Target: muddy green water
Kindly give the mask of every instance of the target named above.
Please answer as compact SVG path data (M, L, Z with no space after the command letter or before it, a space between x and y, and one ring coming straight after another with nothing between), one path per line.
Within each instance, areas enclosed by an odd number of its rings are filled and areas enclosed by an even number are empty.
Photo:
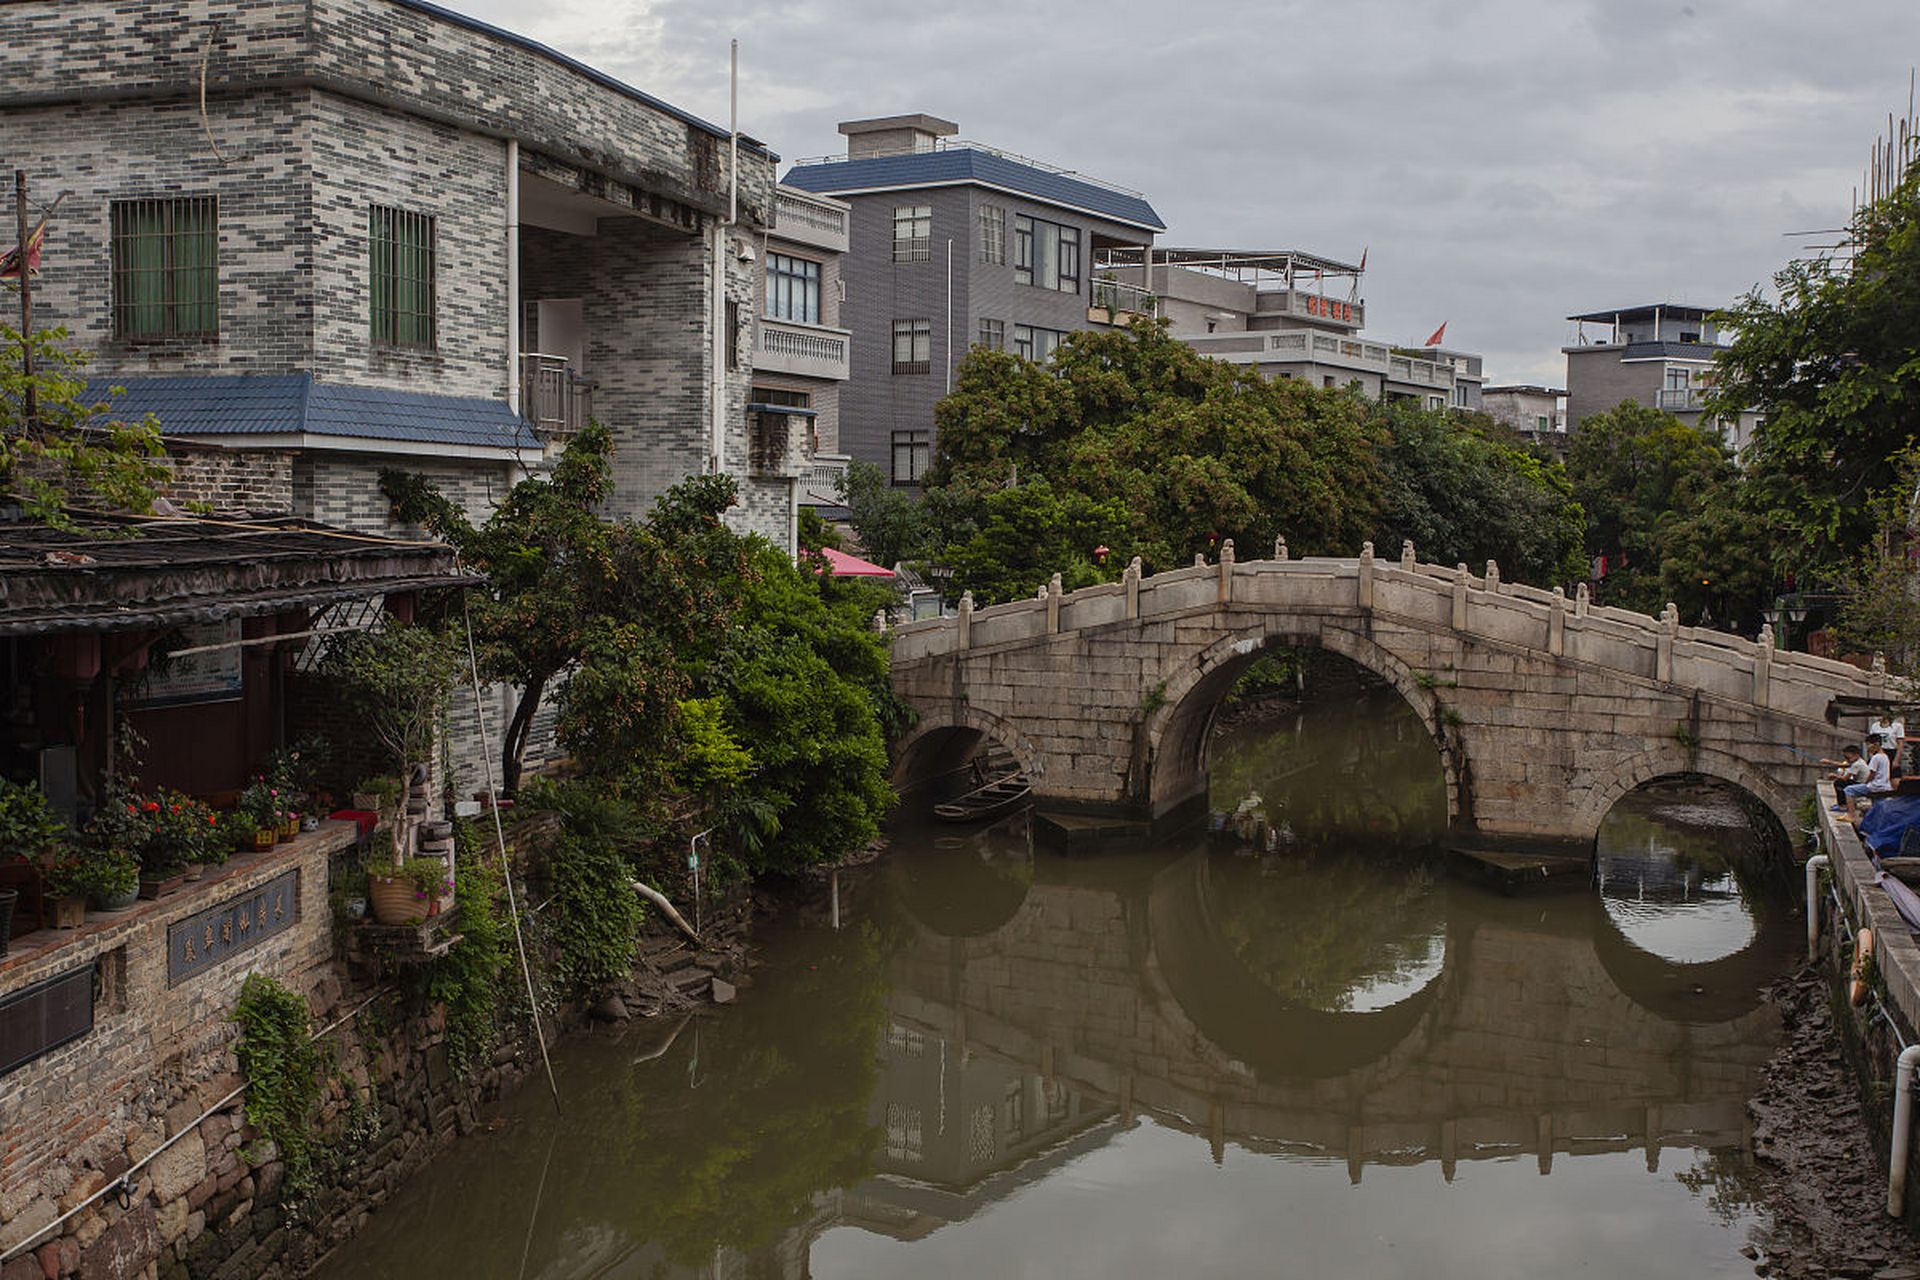
M1337 686L1296 717L1224 734L1214 745L1213 805L1266 819L1272 852L1224 831L1141 852L1069 860L1031 851L1022 824L985 832L900 824L886 860L839 881L840 929L831 928L826 889L762 931L754 983L724 1012L568 1042L555 1055L564 1115L534 1086L507 1100L498 1130L471 1138L396 1196L320 1272L329 1279L436 1276L655 1277L1632 1276L1636 1279L1751 1275L1737 1249L1767 1226L1750 1205L1746 1100L1779 1032L1760 989L1792 962L1793 930L1784 910L1734 877L1750 839L1738 806L1708 791L1648 790L1617 808L1602 836L1598 889L1515 901L1453 883L1418 847L1445 823L1444 785L1417 722L1391 694Z

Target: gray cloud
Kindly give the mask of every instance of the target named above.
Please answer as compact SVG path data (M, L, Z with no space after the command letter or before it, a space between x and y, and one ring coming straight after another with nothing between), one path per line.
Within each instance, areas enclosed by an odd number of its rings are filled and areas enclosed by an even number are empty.
M1566 313L1663 299L1718 304L1767 281L1801 243L1783 233L1840 224L1873 136L1906 101L1908 70L1920 47L1920 9L1906 0L1858 0L1831 14L1788 0L1466 0L1446 6L1391 0L1203 0L1183 5L982 0L962 6L904 6L886 0L451 0L455 7L541 39L710 119L725 120L727 38L742 40L742 127L790 158L837 151L839 119L924 109L960 121L962 134L1145 190L1171 228L1165 243L1303 248L1350 259L1369 246L1370 333L1415 342L1445 319L1450 343L1484 351L1498 380L1560 380Z

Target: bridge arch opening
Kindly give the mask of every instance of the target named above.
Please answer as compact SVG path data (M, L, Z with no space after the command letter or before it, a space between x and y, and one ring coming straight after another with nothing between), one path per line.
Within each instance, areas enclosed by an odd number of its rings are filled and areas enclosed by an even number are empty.
M1759 1006L1763 989L1797 945L1798 929L1790 908L1792 884L1789 836L1772 807L1738 784L1696 772L1684 771L1650 778L1623 794L1602 818L1595 842L1595 944L1600 960L1625 995L1664 1018L1697 1024L1732 1021Z
M943 711L924 715L894 747L890 782L901 794L920 793L919 798L932 803L969 789L970 767L978 758L991 754L1011 759L1030 779L1036 776L1037 752L1013 726L990 714L963 705L956 714Z
M1329 628L1303 634L1264 629L1224 640L1200 655L1191 671L1162 687L1163 706L1146 721L1151 757L1146 783L1155 817L1197 818L1203 805L1230 812L1255 796L1282 837L1325 839L1391 838L1410 844L1433 843L1464 816L1458 748L1431 687L1365 636ZM1222 712L1249 676L1268 678L1277 657L1283 671L1298 672L1301 686L1276 719L1270 693L1247 725L1222 722ZM1241 698L1235 710L1254 704Z

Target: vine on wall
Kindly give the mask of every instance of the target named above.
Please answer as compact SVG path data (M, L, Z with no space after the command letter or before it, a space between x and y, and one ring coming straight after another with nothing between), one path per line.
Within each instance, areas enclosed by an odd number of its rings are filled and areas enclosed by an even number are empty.
M270 1143L285 1165L287 1199L298 1202L317 1188L316 1162L324 1147L315 1120L331 1060L327 1047L313 1039L309 1008L305 997L260 972L249 973L230 1019L242 1028L235 1052L247 1083L245 1115L264 1143ZM243 1152L250 1163L262 1163L274 1154L259 1143Z

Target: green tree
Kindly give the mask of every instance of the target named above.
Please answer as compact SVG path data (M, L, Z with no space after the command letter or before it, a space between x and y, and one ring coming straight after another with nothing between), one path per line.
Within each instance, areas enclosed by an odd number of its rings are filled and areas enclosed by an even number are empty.
M1380 511L1373 539L1381 555L1396 556L1402 540L1412 539L1422 559L1440 563L1466 563L1477 568L1492 558L1510 579L1549 586L1584 577L1582 540L1587 519L1561 464L1531 455L1501 426L1485 416L1466 417L1401 402L1379 407L1377 415L1387 440L1381 456Z
M1858 652L1884 654L1893 673L1910 676L1920 672L1920 574L1913 559L1916 535L1920 533L1920 454L1920 444L1910 444L1893 458L1894 480L1876 494L1870 506L1876 533L1837 577L1845 598L1835 626L1841 643Z
M23 344L19 330L0 324L0 346L7 354L0 362L0 492L15 496L28 517L63 528L75 527L65 508L76 501L97 501L111 508L147 513L169 472L160 438L160 425L152 415L133 422L114 417L108 402L86 400L85 356L66 347L66 329L38 330ZM33 373L28 375L23 353L32 352ZM27 414L28 391L32 390L35 413Z
M1233 537L1247 555L1284 533L1296 551L1352 554L1372 529L1379 475L1374 451L1380 442L1365 401L1348 393L1328 393L1297 382L1265 380L1252 370L1208 359L1167 335L1165 325L1137 322L1126 331L1074 333L1043 365L982 348L970 354L957 371L954 391L935 408L940 443L925 482L935 553L949 555L987 528L987 506L993 494L1044 479L1056 495L1077 494L1124 511L1127 524L1104 541L1141 556L1150 570L1175 567ZM1047 575L1026 573L1023 595ZM1012 564L1020 552L1007 547L1000 558Z
M602 519L597 510L612 493L612 436L595 422L572 440L550 475L523 479L484 523L475 526L460 507L420 476L384 471L381 482L402 518L419 522L457 547L467 565L488 575L485 589L470 594L469 605L484 676L516 685L522 692L501 742L501 776L508 791L518 786L529 731L542 701L558 683L560 737L586 766L625 774L657 764L670 746L676 706L687 690L676 654L706 645L737 597L746 547L719 519L736 495L728 477L696 477L678 485L658 502L646 524Z
M1913 167L1893 194L1858 211L1849 228L1853 259L1797 260L1774 276L1777 300L1753 290L1718 319L1734 333L1731 348L1719 358L1711 411L1725 417L1751 407L1764 415L1747 451L1747 501L1764 519L1770 535L1765 545L1777 566L1806 578L1840 569L1876 536L1870 497L1893 483L1897 456L1920 429L1920 228L1920 166Z
M926 553L928 530L922 508L903 491L893 487L879 467L856 460L838 480L838 494L849 515L849 521L860 540L866 559L889 569L899 562L921 558Z
M1684 617L1724 616L1729 599L1765 595L1765 583L1754 576L1752 546L1718 539L1734 537L1742 527L1736 511L1739 474L1732 453L1715 432L1687 425L1671 415L1625 401L1616 408L1584 419L1570 439L1567 466L1575 495L1587 515L1586 554L1608 557L1609 570L1599 592L1605 603L1657 614L1669 599L1681 605Z
M986 605L1030 596L1057 571L1066 590L1116 579L1130 558L1131 520L1128 511L1117 501L1098 501L1079 492L1058 489L1044 479L1034 479L986 494L978 507L977 526L965 541L948 547L945 558L952 571L955 591L971 590L978 605Z

